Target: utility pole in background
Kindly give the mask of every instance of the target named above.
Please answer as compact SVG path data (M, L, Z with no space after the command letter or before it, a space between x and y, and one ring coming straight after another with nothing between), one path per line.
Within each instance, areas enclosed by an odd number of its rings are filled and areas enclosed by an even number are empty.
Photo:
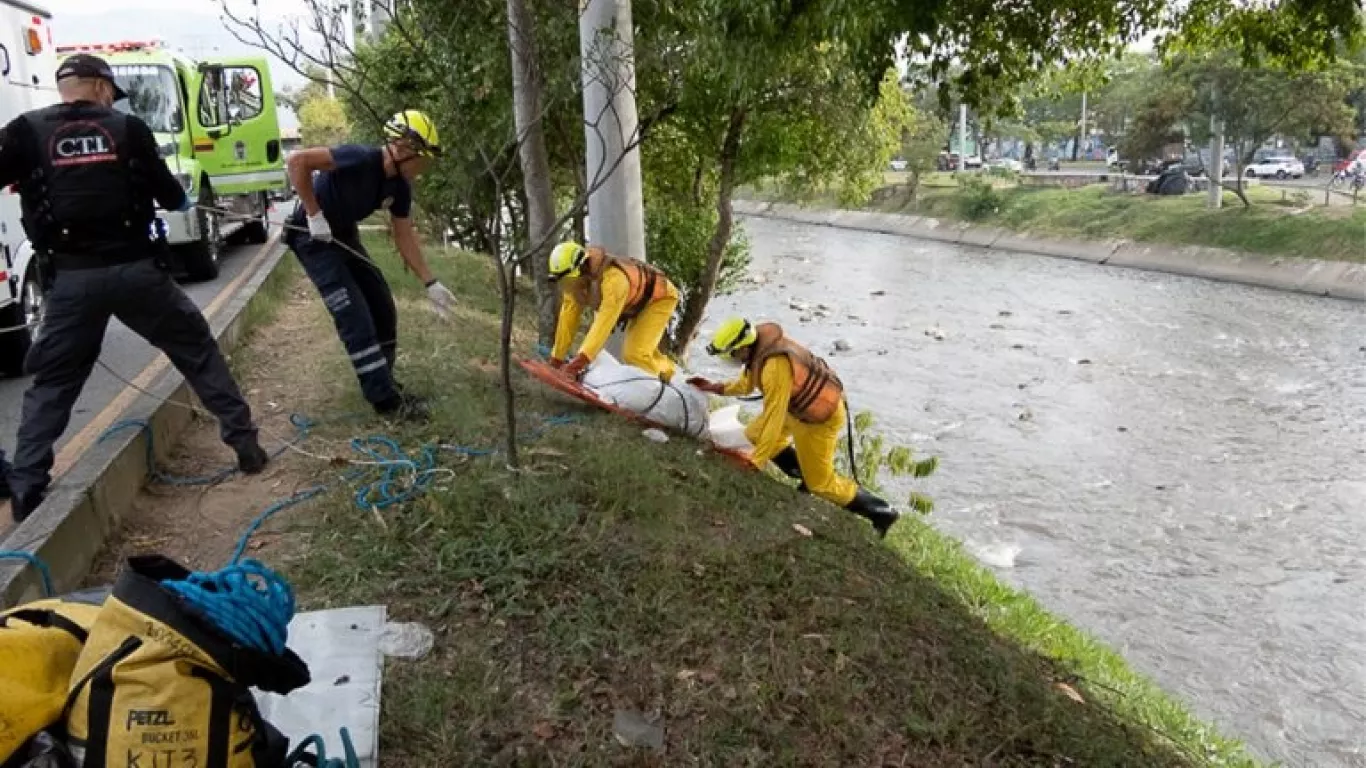
M640 158L637 145L625 152L625 146L636 144L638 120L635 92L633 37L630 0L580 0L579 33L580 37L587 168L586 177L591 192L588 203L588 241L615 254L645 260L644 218Z
M1217 99L1211 98L1217 108L1211 110L1211 125L1210 160L1206 168L1206 173L1209 183L1209 192L1207 207L1217 209L1222 207L1222 182L1224 166L1224 151L1225 139L1223 122L1218 118Z
M1079 140L1081 142L1085 142L1085 148L1082 152L1089 152L1090 148L1089 136L1087 128L1088 95L1087 91L1083 90L1081 102L1081 110Z
M966 104L960 104L959 129L959 161L957 170L966 171L967 146L966 148L967 136L967 108Z

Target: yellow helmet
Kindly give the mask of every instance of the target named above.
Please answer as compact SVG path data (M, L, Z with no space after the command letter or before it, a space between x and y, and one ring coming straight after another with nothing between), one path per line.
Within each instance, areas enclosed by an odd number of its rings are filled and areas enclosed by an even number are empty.
M566 277L574 278L580 276L582 267L587 257L587 252L581 245L573 241L564 241L555 246L549 257L549 277L553 282Z
M736 316L726 320L719 326L707 348L708 354L715 355L730 354L740 349L754 344L757 340L757 330L746 318Z
M391 139L409 139L421 154L439 156L441 152L439 136L435 124L426 113L416 110L405 110L394 115L384 126L384 134Z

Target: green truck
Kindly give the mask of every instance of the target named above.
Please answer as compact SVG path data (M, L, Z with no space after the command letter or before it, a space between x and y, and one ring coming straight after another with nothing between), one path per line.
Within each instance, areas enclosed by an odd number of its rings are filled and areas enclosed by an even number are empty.
M158 211L159 222L187 278L196 281L213 279L218 275L220 258L230 237L249 244L267 241L271 200L287 190L281 133L268 64L264 58L218 58L198 61L163 47L158 41L128 41L118 43L60 46L58 54L91 53L107 59L123 89L130 95L126 107L145 121L155 134L168 167L182 183L194 204L188 212Z

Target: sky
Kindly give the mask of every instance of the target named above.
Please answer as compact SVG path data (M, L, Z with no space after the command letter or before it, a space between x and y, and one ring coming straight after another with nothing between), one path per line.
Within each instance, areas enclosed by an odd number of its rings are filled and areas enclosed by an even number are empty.
M260 55L264 53L235 39L221 19L222 6L219 0L64 0L30 0L52 11L54 38L59 45L124 40L160 39L169 47L194 57ZM261 0L262 12L279 19L299 14L306 8L303 0ZM286 64L271 57L271 76L277 91L285 87L301 85L306 81ZM297 128L297 120L293 114L281 109L281 128ZM250 0L228 0L235 13L250 12Z

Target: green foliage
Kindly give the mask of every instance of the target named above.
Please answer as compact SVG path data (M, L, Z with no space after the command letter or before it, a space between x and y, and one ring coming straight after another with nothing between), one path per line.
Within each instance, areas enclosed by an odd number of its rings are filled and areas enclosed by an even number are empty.
M958 174L959 192L957 199L958 215L963 219L969 221L980 221L993 215L1001 208L1003 201L1000 195L989 181L977 175Z
M841 439L836 454L837 470L851 476L856 474L861 485L875 492L883 491L883 481L889 478L903 478L922 479L933 475L939 467L939 457L917 459L912 450L904 446L888 445L885 436L874 430L874 415L865 411L854 416L853 425L857 474L849 467L847 438ZM922 493L913 491L908 494L908 506L921 514L930 514L934 508L934 500Z
M350 136L351 128L342 103L338 100L324 95L306 99L301 104L297 112L300 124L301 138L305 146L331 146L345 142Z
M948 137L948 130L943 120L935 113L910 106L909 123L903 130L900 147L900 157L907 162L906 168L913 187L918 186L919 180L926 174L935 170L937 158Z
M645 203L646 229L646 246L652 263L663 269L685 294L701 283L707 247L714 234L717 217L714 199L698 204L692 200L647 192ZM723 257L716 293L724 294L734 289L744 275L750 262L749 245L743 231L737 231L730 238Z
M1301 135L1315 129L1327 134L1343 136L1351 133L1355 114L1347 102L1348 94L1363 83L1363 69L1354 63L1340 62L1307 71L1294 71L1273 63L1248 65L1232 50L1179 55L1173 58L1167 67L1167 78L1173 86L1186 89L1191 95L1190 111L1192 139L1205 140L1211 115L1223 122L1227 143L1236 149L1240 162L1247 162L1262 143L1276 135Z
M1190 89L1175 83L1163 83L1161 87L1150 94L1140 107L1119 146L1120 155L1132 165L1145 160L1158 159L1165 145L1182 142L1184 137L1179 127L1191 111L1194 95Z

